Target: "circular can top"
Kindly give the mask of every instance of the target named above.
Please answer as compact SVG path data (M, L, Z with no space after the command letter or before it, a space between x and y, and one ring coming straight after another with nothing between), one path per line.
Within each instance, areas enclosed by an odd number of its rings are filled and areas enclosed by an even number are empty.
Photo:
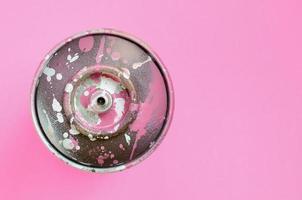
M77 168L94 172L109 172L122 170L136 164L146 158L158 145L162 140L171 122L174 102L172 85L166 69L163 64L153 51L142 42L132 36L110 29L104 29L84 32L67 39L54 48L41 63L34 79L31 97L32 115L35 126L42 140L53 153L67 163Z

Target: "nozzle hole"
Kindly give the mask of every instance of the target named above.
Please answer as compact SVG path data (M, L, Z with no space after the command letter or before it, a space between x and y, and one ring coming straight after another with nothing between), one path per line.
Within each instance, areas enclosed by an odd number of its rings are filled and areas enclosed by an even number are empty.
M107 100L103 97L98 97L97 99L97 103L100 105L105 105L106 101Z

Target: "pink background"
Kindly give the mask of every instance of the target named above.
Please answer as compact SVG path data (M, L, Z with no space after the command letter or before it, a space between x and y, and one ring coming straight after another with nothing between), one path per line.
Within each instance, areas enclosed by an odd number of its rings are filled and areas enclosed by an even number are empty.
M0 129L0 199L142 199L146 200L163 199L246 200L302 200L302 38L301 16L302 4L300 0L196 0L102 1L98 0L74 1L46 1L36 0L24 1L10 0L1 2L0 13L1 36L0 41L1 68ZM29 104L29 98L31 82L40 61L53 46L70 35L84 30L101 27L109 27L122 30L133 34L147 42L162 58L172 77L176 95L176 103L174 120L167 136L157 151L141 164L124 172L111 174L92 174L69 167L49 153L35 132L31 119Z

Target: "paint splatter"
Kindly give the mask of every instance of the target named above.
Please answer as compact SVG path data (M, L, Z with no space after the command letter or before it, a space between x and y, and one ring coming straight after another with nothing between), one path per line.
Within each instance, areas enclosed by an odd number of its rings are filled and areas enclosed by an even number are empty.
M124 151L125 151L125 149L123 145L124 144L119 144L119 148Z
M96 56L96 63L100 63L103 57L104 53L105 39L105 37L102 37L100 41L98 52Z
M94 37L90 36L86 36L88 37L84 37L79 40L79 48L80 48L82 52L87 52L91 50L93 46L94 42Z
M115 124L117 122L122 118L124 110L125 103L125 99L123 98L117 98L114 100L115 104L116 117L114 119Z
M128 134L124 134L125 138L126 141L128 145L130 145L131 139L131 138Z
M61 73L57 73L56 76L57 81L58 80L62 80L63 77Z
M63 135L64 138L68 138L68 133L66 132L64 132Z
M67 138L63 140L62 144L64 148L68 150L72 150L75 146L72 140L71 139L67 139Z
M43 71L43 72L47 77L47 81L50 82L51 81L51 77L55 75L55 69L49 67L45 67Z
M150 56L148 56L148 57L145 61L136 63L135 62L132 66L133 69L136 69L140 67L146 63L152 60Z
M69 133L72 135L77 135L81 133L73 126L75 125L71 125L71 130L70 128Z
M70 54L67 56L67 60L71 63L77 60L79 57L78 53L75 53L72 57Z
M98 88L103 89L107 91L112 94L117 93L117 94L123 90L123 88L122 88L120 83L115 81L114 80L110 78L102 77L101 79L100 86L99 84Z
M63 114L60 112L56 114L58 122L61 123L65 122L64 121Z
M53 110L57 112L61 112L62 111L62 107L59 102L58 102L56 98L53 98L52 107Z
M66 84L65 88L65 92L70 93L71 93L73 89L73 85L71 83L67 83L69 84Z
M104 157L103 156L99 156L97 159L98 164L101 166L104 164Z
M89 91L86 90L84 93L84 96L89 96Z

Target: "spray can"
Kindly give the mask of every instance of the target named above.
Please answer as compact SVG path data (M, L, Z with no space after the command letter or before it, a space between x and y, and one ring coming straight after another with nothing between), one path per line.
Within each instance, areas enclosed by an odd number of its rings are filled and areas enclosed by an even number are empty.
M140 162L150 155L162 141L172 120L174 101L172 83L167 71L162 62L158 57L145 43L134 37L124 33L110 29L101 29L88 31L73 36L63 41L48 53L41 63L34 78L31 95L31 108L33 120L37 131L41 139L52 153L73 167L94 172L112 172L126 169Z

